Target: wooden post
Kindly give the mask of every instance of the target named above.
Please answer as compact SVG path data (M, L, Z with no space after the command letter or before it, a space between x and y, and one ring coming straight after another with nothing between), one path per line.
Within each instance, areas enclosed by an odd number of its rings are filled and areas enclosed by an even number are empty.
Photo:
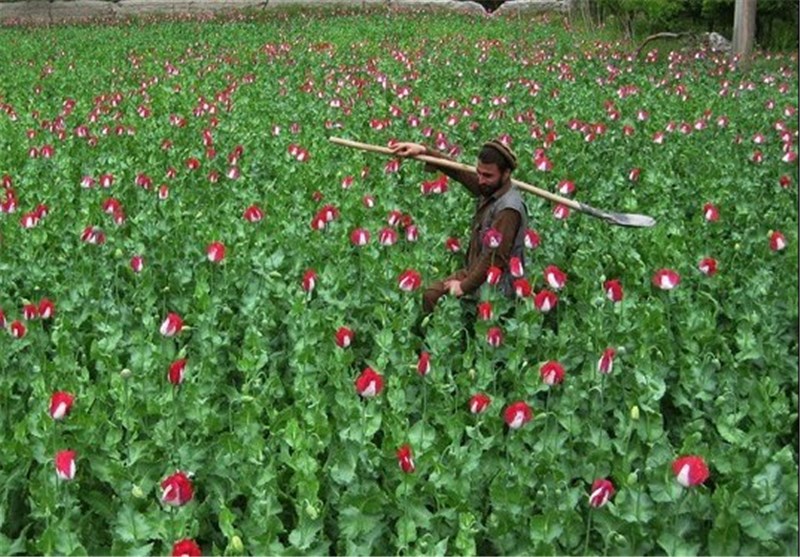
M752 51L754 43L756 20L756 6L757 0L736 0L735 5L734 21L732 45L733 54L739 55L740 59L744 61L749 57Z

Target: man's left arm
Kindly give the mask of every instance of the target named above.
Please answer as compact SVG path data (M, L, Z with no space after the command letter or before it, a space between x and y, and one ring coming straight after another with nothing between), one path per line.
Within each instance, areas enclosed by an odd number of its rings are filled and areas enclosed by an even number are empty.
M467 276L460 282L460 289L463 294L471 293L477 290L485 280L488 269L493 264L505 270L508 266L515 237L521 224L520 214L514 209L504 209L497 214L491 226L503 235L500 246L493 250L486 250L467 270Z

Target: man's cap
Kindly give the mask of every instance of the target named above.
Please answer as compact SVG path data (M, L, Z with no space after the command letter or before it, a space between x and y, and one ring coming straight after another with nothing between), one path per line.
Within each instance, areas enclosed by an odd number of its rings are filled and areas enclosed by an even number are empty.
M484 148L489 147L500 153L501 155L506 161L512 170L516 169L517 165L517 156L510 147L498 140L494 139L487 142L483 145Z

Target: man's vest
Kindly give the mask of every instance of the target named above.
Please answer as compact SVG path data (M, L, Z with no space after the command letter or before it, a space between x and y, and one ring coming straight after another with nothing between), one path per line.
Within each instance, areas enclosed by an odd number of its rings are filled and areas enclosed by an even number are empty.
M513 242L509 258L516 257L525 265L524 256L524 241L527 228L527 209L517 188L512 186L508 191L497 199L485 210L479 231L478 238L482 239L499 212L506 209L514 209L520 216L520 224ZM503 271L498 287L506 296L511 297L515 294L513 287L514 277L510 274L510 270L507 266ZM481 255L487 248L481 243Z

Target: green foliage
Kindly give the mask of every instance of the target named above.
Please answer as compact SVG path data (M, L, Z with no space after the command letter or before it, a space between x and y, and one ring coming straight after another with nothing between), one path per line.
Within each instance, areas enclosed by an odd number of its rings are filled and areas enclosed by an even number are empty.
M797 163L786 162L777 121L796 134L797 76L794 58L779 53L757 58L747 74L713 54L662 48L635 62L626 46L577 32L560 20L340 10L325 14L260 14L44 28L6 28L0 39L0 175L9 174L20 202L16 213L0 215L0 305L8 321L21 319L22 305L48 297L57 305L53 319L29 321L24 339L0 333L0 471L0 554L165 555L179 538L193 537L207 554L243 555L350 554L783 554L797 552L798 348ZM420 196L420 184L433 177L411 160L386 173L383 158L331 145L330 134L383 144L396 137L431 143L440 131L468 162L484 139L508 133L521 160L517 177L548 189L573 179L578 199L593 206L651 215L659 222L653 229L617 229L583 214L556 221L548 203L526 198L542 246L526 253L526 275L537 292L545 287L544 267L554 263L569 275L556 310L542 315L529 300L510 300L485 287L477 296L495 305L491 322L465 320L471 308L448 296L423 324L424 342L413 330L422 317L418 292L401 292L396 279L405 268L418 269L426 284L461 267L461 258L444 250L444 238L458 236L466 248L472 200L452 181L446 194ZM195 497L186 507L170 510L159 502L161 480L178 468L194 473ZM670 463L684 453L703 455L712 471L706 484L685 490L676 483ZM383 246L376 241L391 209L409 214L421 231L418 242ZM374 399L359 399L353 381L367 365L385 375L385 390ZM56 483L52 455L66 446L78 453L76 480ZM535 418L518 431L505 428L501 411L517 399L531 404ZM60 423L48 417L49 396L58 389L76 394L75 407ZM589 509L590 484L602 476L618 490L606 507ZM539 366L555 358L568 370L563 384L549 388L539 378ZM670 293L656 290L650 279L663 266L679 271L682 283ZM158 327L170 311L181 313L188 327L175 338L162 338ZM550 119L556 136L546 150L553 172L537 173L531 155L545 144ZM336 205L340 216L319 232L308 224L325 203ZM110 195L120 200L128 220L118 227L100 207ZM171 361L187 357L186 379L178 390L166 381ZM404 442L413 446L415 472L403 474L394 453ZM625 301L612 305L601 286L610 277L622 280ZM110 189L80 187L81 178L110 172L116 177ZM600 376L596 362L606 347L618 348L613 373ZM103 246L80 242L85 225L102 226L108 238ZM19 219L42 202L50 208L35 228L23 229ZM478 391L493 398L487 413L471 415L467 401ZM224 263L210 264L204 249L217 239L229 248ZM344 324L356 330L352 347L336 347L333 333ZM374 239L361 249L351 246L348 234L362 225ZM415 366L421 348L431 352L432 372L422 379ZM502 326L506 341L492 350L484 338L491 325ZM319 273L314 293L303 293L300 280L308 267ZM242 145L239 180L226 178L235 146ZM264 221L247 223L241 213L253 202L264 208ZM705 277L696 266L707 255L719 260L718 274ZM789 247L770 251L769 233L782 230ZM29 148L54 145L53 158L30 158ZM718 223L703 220L707 201L721 208ZM141 274L129 269L133 253L146 258ZM292 143L309 150L304 163L288 152ZM154 178L149 191L134 183L141 172ZM216 154L208 155L202 131L210 129ZM653 2L649 18L672 6ZM97 145L75 133L86 125ZM361 203L367 193L376 197L373 210ZM761 165L750 161L756 148L765 154ZM161 183L169 185L169 199L156 195ZM197 172L186 168L190 156L201 162ZM417 127L407 119L429 109ZM389 128L374 129L373 119L388 120ZM671 125L662 145L652 139Z

